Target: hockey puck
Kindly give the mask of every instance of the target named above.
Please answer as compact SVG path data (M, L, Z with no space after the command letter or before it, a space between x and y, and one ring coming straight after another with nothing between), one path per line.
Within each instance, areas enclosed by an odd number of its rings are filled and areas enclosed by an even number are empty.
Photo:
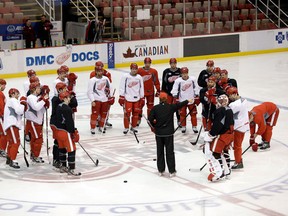
M154 161L156 161L155 157L153 160Z
M127 180L122 181L125 183L127 183Z

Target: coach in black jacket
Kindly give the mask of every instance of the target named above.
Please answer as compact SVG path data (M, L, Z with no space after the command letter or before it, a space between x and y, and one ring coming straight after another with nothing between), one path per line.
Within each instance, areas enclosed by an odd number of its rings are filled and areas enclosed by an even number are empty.
M159 172L159 176L164 176L165 167L164 148L166 148L166 156L167 164L170 175L170 177L174 177L176 174L175 166L174 145L174 113L183 106L188 104L188 102L193 103L193 100L187 100L180 103L174 104L168 104L167 101L168 96L167 93L161 92L159 97L160 103L154 106L151 111L148 118L149 121L154 128L155 132L157 148L157 167Z

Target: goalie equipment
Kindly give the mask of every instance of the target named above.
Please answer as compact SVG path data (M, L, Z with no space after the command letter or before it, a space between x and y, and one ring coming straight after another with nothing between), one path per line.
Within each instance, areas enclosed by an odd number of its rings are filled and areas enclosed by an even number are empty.
M69 92L61 92L59 95L59 99L62 101L66 98L70 97L70 96Z
M11 88L8 92L9 97L13 96L11 95L14 94L19 94L19 93L18 89L14 88Z
M56 84L56 88L58 92L61 90L65 89L66 87L67 89L67 85L65 84L66 83L60 82Z
M204 138L204 142L205 142L209 143L213 141L216 136L212 136L208 131L206 132L205 133Z
M0 84L2 85L6 85L6 81L4 79L0 79Z
M182 67L181 70L181 74L188 73L189 71L190 70L186 67Z
M207 67L214 67L214 61L212 60L208 60L206 64Z
M27 71L27 76L30 77L34 75L36 76L36 72L32 69L31 69Z
M175 63L173 64L177 64L177 59L175 58L170 58L169 63L170 64Z
M150 57L146 57L144 60L144 64L149 63L150 63L151 65L152 61Z
M213 154L211 150L210 149L210 143L206 142L204 147L204 151L207 161L208 166L209 166L210 173L208 177L208 180L211 181L216 181L223 177L223 171L220 163L219 160L221 161L221 155L219 159L216 159Z
M222 107L224 107L228 106L229 102L229 100L227 96L228 95L222 94L224 95L220 95L217 99L217 105L216 103L217 108Z
M138 65L135 63L131 63L130 65L130 69L134 69L137 70L138 69Z

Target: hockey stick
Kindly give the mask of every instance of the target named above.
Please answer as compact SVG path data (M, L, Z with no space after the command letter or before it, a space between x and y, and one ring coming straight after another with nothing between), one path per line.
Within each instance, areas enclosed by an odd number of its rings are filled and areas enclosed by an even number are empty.
M187 119L188 115L190 115L190 113L191 113L193 109L191 109L186 115L184 119L180 122L174 131L173 134L180 128L183 122Z
M46 148L48 160L49 164L51 164L49 154L49 150L50 146L49 148L48 135L48 112L46 108Z
M80 143L81 142L77 142L87 155L95 165L96 166L98 166L99 161L97 158L95 162L90 155Z
M196 139L194 142L189 141L192 145L196 145L200 136L201 131L203 126L201 124L201 126Z
M25 132L25 119L26 121L25 115L25 111L23 115L24 121L24 140L23 138L24 146L23 148L24 152L24 159L27 167L29 167L29 165L28 161L26 157L26 153L27 155L28 153L25 148L26 148Z

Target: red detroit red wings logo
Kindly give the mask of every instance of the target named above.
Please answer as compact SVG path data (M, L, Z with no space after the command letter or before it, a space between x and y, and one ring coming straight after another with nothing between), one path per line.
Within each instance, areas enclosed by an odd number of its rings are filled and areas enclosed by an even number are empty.
M138 81L133 81L129 83L128 86L130 88L131 88L137 85L138 83Z
M150 74L151 75L146 75L142 76L143 80L143 82L148 81L150 78L151 80L152 75Z
M97 85L97 90L103 90L106 86L106 82L104 82Z
M192 84L190 83L186 83L188 84L184 84L181 89L182 91L186 91L189 87L190 88Z
M172 76L168 78L168 82L170 82L171 83L175 81L179 76L178 75L176 76Z

